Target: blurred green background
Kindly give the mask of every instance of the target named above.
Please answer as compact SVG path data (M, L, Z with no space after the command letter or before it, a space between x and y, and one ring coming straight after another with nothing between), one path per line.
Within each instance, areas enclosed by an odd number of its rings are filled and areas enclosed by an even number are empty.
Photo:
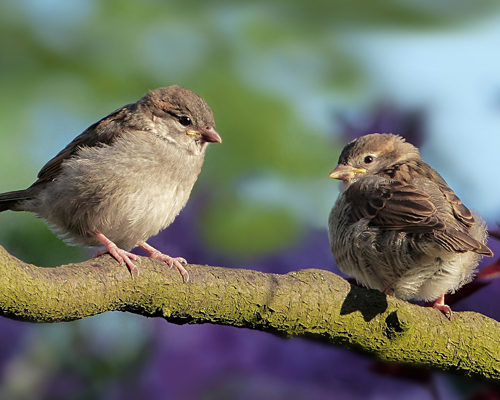
M0 0L0 192L25 188L34 181L39 168L89 125L126 103L135 102L148 90L177 83L201 94L212 108L223 143L211 146L193 196L204 197L198 233L214 251L236 260L247 260L278 252L304 240L310 229L324 229L329 211L337 195L337 184L327 179L346 140L343 121L363 129L381 104L389 104L397 112L423 111L427 139L422 150L425 159L440 171L464 202L493 222L499 217L496 162L500 141L500 55L500 4L495 1L383 1L258 1ZM63 362L65 350L81 337L113 337L125 327L131 334L112 345L117 364L130 362L117 356L127 349L137 356L156 327L150 320L115 314L74 323L30 328L18 353L7 358L3 365L3 394L15 398L32 398L51 368L30 370L29 365L47 366ZM0 245L25 261L48 267L83 260L92 253L65 245L40 221L27 214L9 212L0 214ZM23 391L15 379L32 379L33 384ZM88 398L99 398L98 390Z

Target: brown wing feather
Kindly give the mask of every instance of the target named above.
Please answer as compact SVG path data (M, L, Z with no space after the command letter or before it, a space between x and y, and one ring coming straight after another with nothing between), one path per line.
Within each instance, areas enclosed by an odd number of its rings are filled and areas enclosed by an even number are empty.
M475 221L473 216L469 209L462 203L460 199L448 185L439 173L422 160L416 159L400 164L393 165L381 174L382 176L399 181L409 183L416 177L424 177L437 184L439 189L451 206L455 217L459 221L468 229L474 225Z
M429 237L449 252L460 252L473 251L477 253L491 256L492 252L489 248L469 235L469 226L460 219L454 215L456 219L449 221L439 215L429 195L413 186L402 182L388 180L378 177L370 177L356 182L349 187L345 194L352 207L351 212L351 217L354 223L362 218L369 218L370 224L385 230L399 230L409 233L430 233ZM468 212L474 224L473 216L453 192L456 199L455 204L459 204L467 211L461 213L465 220ZM448 197L443 193L447 200L453 196Z
M431 232L435 229L444 229L444 224L436 217L436 210L428 195L412 186L401 182L391 181L375 177L360 180L351 185L345 193L352 207L352 218L354 222L364 218L370 219L371 224L387 230L403 230L407 232L417 232L422 233Z
M469 228L473 226L475 222L474 218L472 214L468 208L463 204L459 198L447 184L439 184L440 189L452 207L453 212L455 217L461 222Z
M89 147L98 146L104 144L111 144L120 134L120 129L112 129L114 125L123 121L130 115L130 110L136 104L129 104L115 111L99 121L93 124L71 142L53 158L44 165L38 174L38 180L31 186L54 180L61 171L62 163L74 155L82 147Z

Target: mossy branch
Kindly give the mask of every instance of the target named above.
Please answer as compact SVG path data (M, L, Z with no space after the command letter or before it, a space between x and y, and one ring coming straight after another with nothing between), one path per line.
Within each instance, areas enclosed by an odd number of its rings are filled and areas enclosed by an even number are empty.
M191 281L185 284L176 269L169 268L162 262L143 258L140 266L140 275L132 279L127 269L107 255L81 263L52 268L37 267L18 260L0 247L0 314L6 317L31 322L55 322L70 321L110 311L126 311L150 317L160 317L177 324L190 323L194 324L211 323L261 330L288 337L301 336L373 354L380 360L411 364L496 380L500 380L500 323L479 314L470 312L455 313L451 322L438 310L413 305L375 291L354 287L340 277L326 270L308 269L281 275L246 270L194 265L187 265Z

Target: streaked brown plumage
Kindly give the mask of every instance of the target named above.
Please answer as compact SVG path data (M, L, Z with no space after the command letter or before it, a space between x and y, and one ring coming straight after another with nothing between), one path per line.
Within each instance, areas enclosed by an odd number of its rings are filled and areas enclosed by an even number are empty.
M421 159L418 149L397 135L387 134L370 134L362 137L346 145L339 158L338 165L329 176L342 181L341 192L329 216L329 233L331 248L339 268L365 286L376 289L403 299L437 300L434 305L451 317L451 310L444 302L444 294L455 291L473 278L474 270L482 256L493 256L492 251L486 245L486 227L484 221L465 206L438 173Z

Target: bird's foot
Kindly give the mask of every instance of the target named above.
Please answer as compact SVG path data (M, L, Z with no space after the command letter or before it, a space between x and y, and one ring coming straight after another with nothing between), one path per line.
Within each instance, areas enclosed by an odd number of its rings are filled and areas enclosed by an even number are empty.
M95 232L94 235L107 249L98 251L94 255L94 257L98 257L104 254L108 253L112 255L117 261L121 263L125 262L132 276L139 276L139 270L133 262L139 260L139 256L119 248L115 243L110 240L100 232Z
M139 244L139 247L146 251L152 259L158 259L167 262L171 268L174 264L179 271L185 283L189 281L189 275L187 271L182 264L187 264L187 262L184 258L180 257L172 257L163 253L151 246L145 242Z
M434 302L433 307L439 310L444 313L446 317L450 320L452 319L452 312L451 308L447 305L445 304L444 299L444 294L443 294Z

